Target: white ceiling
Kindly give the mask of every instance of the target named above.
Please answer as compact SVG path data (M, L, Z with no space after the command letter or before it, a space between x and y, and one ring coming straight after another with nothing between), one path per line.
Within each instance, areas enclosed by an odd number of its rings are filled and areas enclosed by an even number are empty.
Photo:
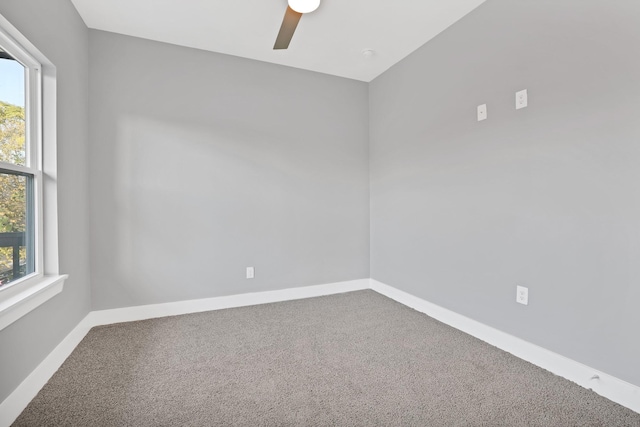
M87 26L91 28L264 61L369 82L485 1L481 0L324 0L315 12L303 15L288 50L273 51L273 46L287 6L286 0L72 0ZM376 53L367 59L362 53L366 49L373 49Z

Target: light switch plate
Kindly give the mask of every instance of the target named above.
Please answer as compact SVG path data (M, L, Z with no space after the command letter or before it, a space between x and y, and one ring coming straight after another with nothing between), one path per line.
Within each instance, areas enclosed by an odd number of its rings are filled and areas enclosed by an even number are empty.
M516 109L519 109L524 108L528 106L528 94L526 89L516 93Z
M246 270L246 278L249 279L253 279L255 276L255 271L254 267L247 267Z
M477 107L477 117L478 121L482 121L487 119L487 106L486 104L482 104Z

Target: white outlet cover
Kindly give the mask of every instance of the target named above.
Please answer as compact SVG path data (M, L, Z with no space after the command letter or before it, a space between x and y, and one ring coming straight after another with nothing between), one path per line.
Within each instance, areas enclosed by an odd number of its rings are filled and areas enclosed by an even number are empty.
M253 279L255 276L255 271L254 267L247 267L246 270L246 278L249 279Z
M482 121L487 119L487 106L486 104L482 104L477 107L477 119L478 121Z
M516 301L521 304L526 305L528 305L528 288L521 286L517 286L517 290Z
M519 109L524 108L528 106L528 94L526 89L516 93L516 109Z

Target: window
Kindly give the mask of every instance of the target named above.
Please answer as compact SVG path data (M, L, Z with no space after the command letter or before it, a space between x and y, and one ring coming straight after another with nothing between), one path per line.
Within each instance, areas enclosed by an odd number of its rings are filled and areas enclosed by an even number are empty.
M35 110L38 100L27 100L25 94L38 92L39 68L22 64L0 45L0 288L35 273L35 211L41 204L41 198L35 194L35 189L40 187L41 174L38 159L39 143L35 126L30 122L39 118Z
M55 67L23 36L0 15L0 330L62 291L65 276L58 275L56 181L56 112Z

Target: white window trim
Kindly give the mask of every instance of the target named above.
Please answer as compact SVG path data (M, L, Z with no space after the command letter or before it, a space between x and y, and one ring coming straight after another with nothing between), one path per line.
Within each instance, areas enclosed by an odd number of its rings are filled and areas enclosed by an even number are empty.
M57 187L56 124L56 67L14 27L0 14L0 43L24 64L30 67L27 95L29 102L38 108L27 110L31 144L29 156L37 162L42 173L36 183L36 247L35 254L36 272L1 288L0 289L0 330L1 330L63 291L64 282L68 275L59 275L58 256ZM41 147L38 151L36 144Z

